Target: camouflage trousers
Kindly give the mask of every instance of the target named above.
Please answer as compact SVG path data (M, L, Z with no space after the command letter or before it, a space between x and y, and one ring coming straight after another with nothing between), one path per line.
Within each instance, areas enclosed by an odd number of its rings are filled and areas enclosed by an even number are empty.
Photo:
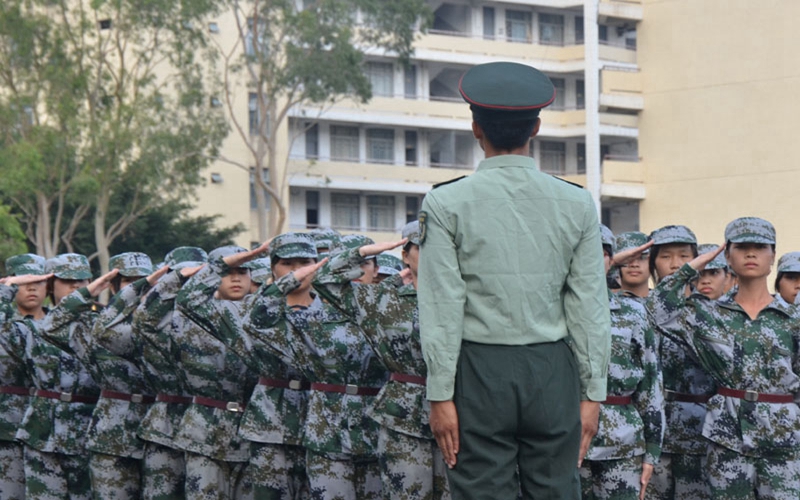
M307 471L310 489L310 495L313 500L381 500L381 485L379 465L377 459L357 460L344 455L336 456L335 458L308 451L306 457Z
M655 466L653 475L648 488L647 500L708 500L712 498L707 482L705 470L706 457L697 455L687 455L667 453L662 453L659 464Z
M743 500L747 499L772 500L797 500L800 496L800 459L749 457L715 444L710 444L707 457L707 473L712 496L716 500Z
M116 456L99 453L91 453L90 460L91 484L93 497L98 500L112 499L119 500L138 500L141 496L141 473L142 461L137 459Z
M185 498L185 465L184 452L152 442L146 442L142 464L142 498L146 500L181 500Z
M24 500L25 496L25 475L23 463L23 446L21 443L8 441L0 441L0 499L7 500Z
M216 460L206 456L186 451L185 455L186 465L186 483L185 488L187 500L215 500L246 499L255 498L245 492L250 489L244 483L244 475L248 462L228 462Z
M90 500L91 492L88 455L68 455L57 453L42 452L26 446L24 450L24 465L26 480L25 487L26 499L35 500Z
M251 457L244 478L244 494L259 500L307 500L309 496L305 466L305 448L299 446L265 443L251 442Z
M383 497L386 500L445 500L450 498L443 457L435 441L411 436L380 426L378 440L378 450Z
M639 499L643 455L633 457L611 460L584 460L579 470L581 482L582 500L635 500Z

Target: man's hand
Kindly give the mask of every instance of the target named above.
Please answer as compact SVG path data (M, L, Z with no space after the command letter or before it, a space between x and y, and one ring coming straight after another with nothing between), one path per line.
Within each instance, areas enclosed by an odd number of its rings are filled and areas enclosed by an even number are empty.
M96 297L103 291L109 287L112 280L119 274L119 269L112 269L112 270L95 280L90 283L87 288L91 296Z
M223 258L223 260L228 267L233 268L241 267L244 264L252 260L261 254L269 251L269 245L274 238L271 238L256 248L248 251L234 254Z
M707 253L698 255L696 258L689 262L690 266L697 271L701 271L721 253L725 249L725 245L720 245L716 250L708 252Z
M578 463L579 468L588 451L592 441L598 430L600 407L600 403L592 401L580 401L580 413L582 432Z
M638 258L643 253L653 246L654 242L651 240L646 243L638 247L619 252L613 255L612 260L612 266L623 266Z
M152 273L145 278L150 286L154 286L162 276L164 276L170 270L166 265Z
M308 265L300 268L293 271L294 276L297 281L302 282L315 274L322 267L327 263L329 259L327 257L314 264Z
M13 285L23 285L40 282L48 279L55 275L51 274L40 275L26 274L27 275L11 276L1 279L0 283L10 286Z
M402 240L395 242L383 243L379 243L364 245L359 248L359 254L365 258L378 255L386 251L391 250L395 248L400 247L406 244L408 240L403 238Z
M204 265L190 267L186 267L177 272L184 278L189 278L193 276L203 268L206 264L202 264Z
M643 463L642 475L640 480L641 488L639 496L639 500L644 500L645 496L646 489L649 483L652 476L655 467L651 464Z
M459 427L457 411L455 405L452 401L431 401L430 426L439 447L444 455L444 459L449 468L454 468L457 461L456 456L459 451Z

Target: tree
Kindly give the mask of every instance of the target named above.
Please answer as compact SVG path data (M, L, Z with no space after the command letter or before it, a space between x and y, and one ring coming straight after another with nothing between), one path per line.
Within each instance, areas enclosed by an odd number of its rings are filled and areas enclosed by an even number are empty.
M13 198L16 208L26 215L29 236L44 255L56 254L62 244L69 249L77 224L88 215L92 216L96 249L102 271L107 270L110 246L141 216L164 202L184 198L201 180L199 174L228 132L224 115L210 104L213 88L213 51L207 50L207 37L200 21L217 7L217 0L195 0L188 2L161 0L6 0L0 10L0 79L10 91L4 106L9 110L4 147L15 162L5 166L10 170L28 169L38 175L22 175L14 190L20 199ZM20 109L34 117L20 128L20 114ZM74 213L63 214L64 206L75 205ZM132 190L132 196L122 196L121 187Z
M10 212L8 207L0 205L0 264L3 264L8 257L26 252L27 248L25 244L25 236L19 223L15 217Z
M238 38L232 46L217 45L223 58L224 100L233 129L244 144L254 171L259 239L263 241L282 229L286 219L287 171L288 151L279 151L282 135L287 133L289 112L296 107L315 107L321 115L327 107L342 99L350 98L365 102L371 98L370 84L362 69L365 50L376 50L395 55L406 63L412 53L412 43L418 29L427 25L430 12L424 0L387 1L383 0L228 0L233 10ZM248 123L239 118L243 103L235 97L248 95L247 105L252 106L257 116L257 124ZM250 167L232 158L220 157L219 160L244 168Z

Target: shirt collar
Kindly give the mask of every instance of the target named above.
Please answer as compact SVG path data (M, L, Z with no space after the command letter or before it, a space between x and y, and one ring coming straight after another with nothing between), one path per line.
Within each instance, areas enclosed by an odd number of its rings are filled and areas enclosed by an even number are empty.
M530 168L536 170L535 162L533 158L527 156L517 155L501 155L482 160L477 168L477 171L505 167L517 167Z
M771 303L763 309L771 309L781 313L791 318L796 313L793 311L794 306L788 304L779 294L775 294ZM744 312L740 305L735 301L736 289L732 289L730 292L722 296L718 301L719 305L728 309Z

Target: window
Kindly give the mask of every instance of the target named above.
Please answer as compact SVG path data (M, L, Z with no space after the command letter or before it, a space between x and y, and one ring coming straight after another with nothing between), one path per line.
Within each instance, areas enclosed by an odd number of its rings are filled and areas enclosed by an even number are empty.
M417 75L416 66L412 65L405 68L404 73L404 94L406 98L415 98L417 95Z
M515 42L530 42L530 32L531 16L530 12L510 10L506 10L506 31L508 40Z
M575 43L578 44L584 44L584 20L583 16L576 16L574 19Z
M319 226L319 191L305 191L306 205L306 228L314 228Z
M263 57L265 56L264 52L268 49L266 42L266 22L262 19L260 19L257 27L253 18L247 18L247 31L245 35L245 54L248 56L254 56L259 55Z
M211 98L210 96L210 106L213 107L217 108L218 107L222 107L222 103L220 99L216 96L212 96Z
M99 21L99 26L100 30L110 30L112 26L112 20L110 19L104 19Z
M544 172L554 174L564 174L566 165L566 144L562 142L546 141L540 141L540 169Z
M249 131L250 135L258 135L260 132L260 116L258 99L258 95L255 93L248 93Z
M355 230L360 229L360 219L359 215L360 209L360 204L359 195L355 194L337 193L331 193L331 214L333 227L344 229L351 229Z
M381 196L373 195L367 197L367 209L368 221L367 230L390 231L395 230L395 200L394 196Z
M432 166L445 167L473 167L473 138L471 134L451 131L432 131L430 134L430 163Z
M409 130L405 132L405 165L411 165L416 166L418 163L417 138L417 131Z
M585 84L584 80L576 80L576 105L578 109L585 109Z
M483 32L484 38L489 39L494 39L495 35L495 11L493 7L483 7Z
M309 159L315 159L319 157L319 139L318 124L311 124L306 123L305 142L305 156Z
M418 219L418 217L420 206L420 198L415 196L408 196L405 198L406 202L406 218L405 216L406 223L412 222Z
M548 14L539 14L539 41L541 44L554 45L564 45L564 15Z
M393 96L394 92L393 82L394 78L393 71L393 67L391 63L386 63L370 62L366 64L366 75L370 82L373 95L380 96Z
M625 35L625 46L627 49L634 50L638 47L637 46L636 32L634 31L635 32L630 32Z
M566 101L565 96L566 92L565 79L561 78L550 78L555 88L555 98L551 107L552 109L557 110L564 110Z
M256 210L257 208L256 190L258 187L256 183L255 176L255 167L250 167L249 181L250 185L250 206L251 210ZM270 181L269 176L269 171L265 167L262 171L262 178L265 183L269 184ZM269 210L270 202L269 195L265 192L267 203L267 210Z
M586 147L585 143L577 143L577 174L586 174Z
M608 26L606 25L601 24L598 26L599 30L598 37L600 42L607 42L608 40Z
M210 22L208 25L209 32L214 34L218 34L220 31L219 26L217 22Z
M390 129L367 129L367 160L371 162L382 163L392 163L394 160L394 131Z
M359 161L359 129L356 127L340 126L330 126L331 156L332 159L342 161Z

